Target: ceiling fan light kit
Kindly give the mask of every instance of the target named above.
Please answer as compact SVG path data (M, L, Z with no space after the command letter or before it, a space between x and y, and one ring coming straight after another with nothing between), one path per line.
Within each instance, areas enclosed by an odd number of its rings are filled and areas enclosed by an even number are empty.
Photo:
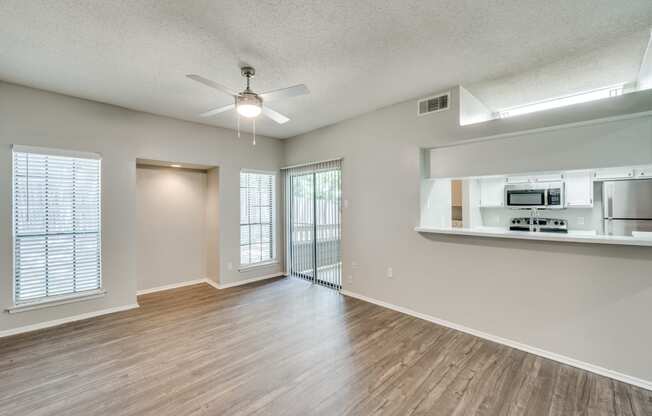
M251 78L255 75L255 68L248 66L241 67L241 75L246 78L246 88L241 92L235 92L224 86L218 83L195 74L187 74L188 78L217 90L233 97L235 103L228 105L213 109L200 114L201 117L207 117L212 116L235 109L238 116L237 121L237 134L240 138L240 128L239 116L252 119L253 125L253 143L255 146L255 120L261 113L279 124L283 124L291 120L284 115L264 105L264 101L270 101L308 94L310 93L306 86L302 84L258 94L251 90L250 85Z
M238 113L242 116L248 118L254 118L261 114L262 110L262 100L254 94L246 94L236 98L236 108Z

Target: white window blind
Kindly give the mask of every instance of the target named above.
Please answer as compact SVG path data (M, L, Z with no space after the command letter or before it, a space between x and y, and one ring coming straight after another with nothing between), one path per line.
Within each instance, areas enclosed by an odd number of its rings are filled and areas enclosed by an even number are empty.
M274 190L275 174L243 171L240 176L240 265L250 265L274 260L274 211L273 206L275 197Z
M101 289L101 213L100 162L99 158L70 157L58 152L49 153L14 148L13 157L14 276L14 300L17 305L63 295L67 295Z

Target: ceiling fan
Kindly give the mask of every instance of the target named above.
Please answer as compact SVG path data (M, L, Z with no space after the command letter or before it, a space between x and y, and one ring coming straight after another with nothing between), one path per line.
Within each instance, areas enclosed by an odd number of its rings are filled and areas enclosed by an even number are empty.
M201 117L207 117L215 115L235 109L238 115L254 120L254 145L255 143L255 118L262 114L279 124L284 124L290 120L288 117L272 109L263 103L267 102L309 94L308 88L302 84L296 85L289 87L265 92L258 94L251 90L250 85L250 80L255 76L255 68L248 66L241 67L241 75L246 78L246 88L241 92L237 92L216 82L195 74L188 74L187 77L195 81L234 97L234 103L213 109L200 114ZM238 119L238 137L240 136L239 129L239 116Z

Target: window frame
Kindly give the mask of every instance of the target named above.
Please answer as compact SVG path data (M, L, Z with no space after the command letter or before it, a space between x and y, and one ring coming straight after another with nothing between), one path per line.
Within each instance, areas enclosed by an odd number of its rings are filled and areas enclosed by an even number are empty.
M12 242L12 305L6 312L14 313L54 306L102 297L107 294L103 284L102 225L103 220L102 201L102 156L97 153L50 148L20 145L15 144L11 146L12 155L11 176L12 186L11 216ZM22 153L79 159L96 160L98 165L98 177L97 181L98 191L98 229L97 233L98 245L98 288L70 292L24 300L17 300L17 275L16 250L18 238L16 224L16 178L15 153Z
M255 268L278 264L277 251L277 240L276 236L277 228L277 191L278 171L272 171L253 169L241 169L239 173L239 191L242 192L242 174L252 174L267 175L272 177L271 184L272 189L271 206L271 234L270 238L271 252L271 258L253 263L243 263L242 252L243 245L239 243L238 258L238 271L244 271ZM240 198L239 215L242 219L242 210L243 208L242 201ZM240 234L242 225L251 225L251 223L244 224L239 221L239 232ZM251 241L247 244L251 247Z

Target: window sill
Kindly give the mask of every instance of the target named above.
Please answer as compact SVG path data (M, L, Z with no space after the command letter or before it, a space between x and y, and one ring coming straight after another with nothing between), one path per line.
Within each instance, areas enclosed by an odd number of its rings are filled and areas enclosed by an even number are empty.
M258 263L246 265L240 265L238 269L239 272L242 272L254 269L266 267L279 264L281 263L277 260L274 260L270 261Z
M61 305L76 302L91 300L105 296L107 292L102 289L85 292L68 295L64 295L35 301L18 304L6 309L6 312L12 314Z

